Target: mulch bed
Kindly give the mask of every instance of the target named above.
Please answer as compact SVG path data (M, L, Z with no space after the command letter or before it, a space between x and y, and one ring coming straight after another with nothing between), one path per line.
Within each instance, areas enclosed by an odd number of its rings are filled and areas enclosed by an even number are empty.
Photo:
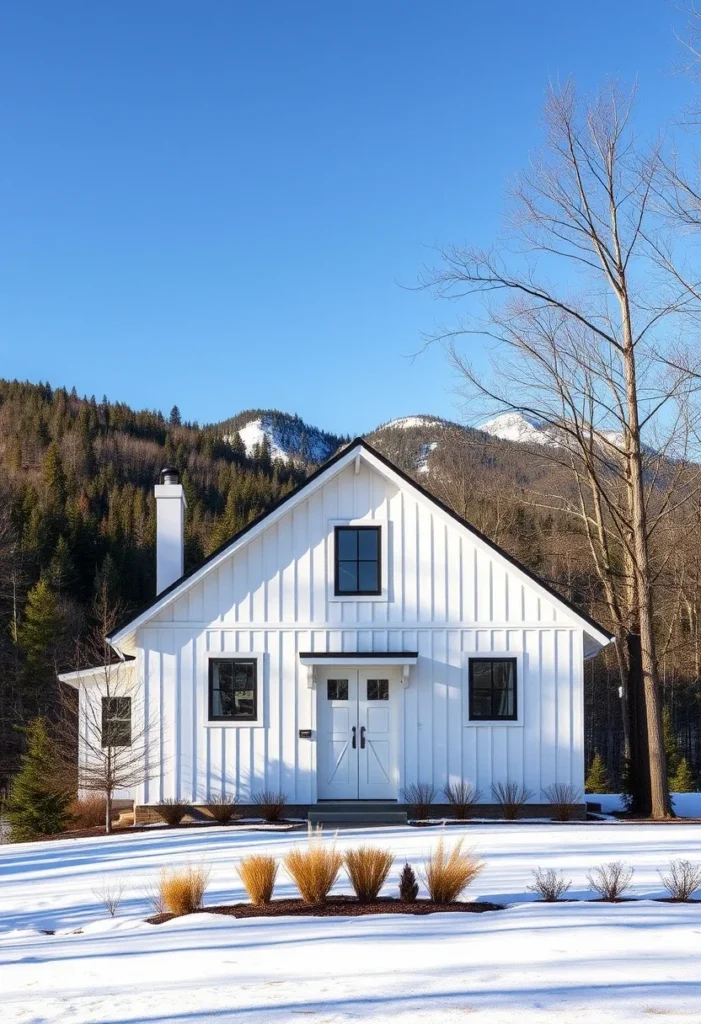
M439 904L426 899L420 899L410 903L391 897L381 897L370 903L360 904L354 896L333 896L324 905L311 906L298 899L275 899L268 905L258 906L248 903L204 907L193 913L211 913L241 918L292 916L298 917L357 916L384 914L400 914L423 915L448 912L479 913L506 909L504 905L485 901ZM161 913L146 919L149 924L161 924L172 919L175 915L168 913Z

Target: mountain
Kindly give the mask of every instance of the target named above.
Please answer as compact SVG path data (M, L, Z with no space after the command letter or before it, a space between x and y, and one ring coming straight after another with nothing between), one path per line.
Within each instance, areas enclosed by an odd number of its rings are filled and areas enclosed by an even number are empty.
M555 431L550 425L518 412L508 412L496 416L479 425L480 431L502 440L541 445L556 446L560 444Z
M268 445L271 458L295 463L317 465L327 460L348 439L306 424L299 416L281 412L277 410L259 410L244 411L218 425L224 440L232 444L237 433L243 443L247 456L252 457L264 447Z

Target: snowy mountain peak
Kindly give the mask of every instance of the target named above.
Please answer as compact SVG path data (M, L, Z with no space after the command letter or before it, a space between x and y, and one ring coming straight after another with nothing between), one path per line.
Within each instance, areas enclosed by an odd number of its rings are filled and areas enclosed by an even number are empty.
M500 439L514 442L556 446L560 443L554 435L553 428L546 424L519 412L507 412L492 418L480 425L477 429Z
M437 418L422 414L420 415L412 415L395 419L383 425L380 429L406 429L426 427L440 427L444 425L444 421Z
M237 432L249 456L267 440L272 458L287 461L299 461L318 464L327 460L338 448L342 442L341 438L306 424L300 417L275 411L257 411L241 414L224 424L223 439L231 444Z

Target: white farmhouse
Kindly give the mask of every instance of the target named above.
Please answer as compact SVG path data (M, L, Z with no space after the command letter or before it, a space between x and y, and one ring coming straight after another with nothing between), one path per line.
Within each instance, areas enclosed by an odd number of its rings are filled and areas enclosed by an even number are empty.
M583 665L612 639L609 634L359 439L341 451L304 483L184 577L183 572L184 493L175 471L165 470L157 488L157 596L151 605L108 638L130 673L147 732L152 769L150 778L131 792L141 821L164 799L182 798L195 808L228 793L247 806L264 790L285 793L290 811L330 820L402 814L405 789L415 783L432 783L441 804L445 785L466 779L480 789L485 813L491 812L493 783L520 782L531 792L530 812L542 812L546 788L559 781L584 790ZM103 723L116 713L121 721L108 727L129 742L129 704L102 697ZM79 688L83 702L97 695L101 674L76 672L62 678Z

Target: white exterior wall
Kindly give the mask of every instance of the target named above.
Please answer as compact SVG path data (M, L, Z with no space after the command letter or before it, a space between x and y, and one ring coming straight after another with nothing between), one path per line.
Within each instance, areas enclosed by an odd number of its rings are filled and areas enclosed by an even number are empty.
M242 803L264 788L284 791L290 803L315 802L315 740L297 738L299 729L315 727L316 695L307 685L307 670L299 664L299 652L417 650L420 658L401 694L400 788L413 782L432 782L439 790L447 781L465 778L480 787L484 802L491 802L490 784L508 779L524 783L541 802L543 788L556 781L583 787L583 629L566 608L547 596L505 560L411 488L395 484L363 461L357 474L352 463L224 561L137 631L137 666L149 715L159 719L152 738L160 752L164 771L136 794L138 803L153 803L170 796L200 802L223 792L234 792ZM389 599L332 600L333 520L377 519L384 526L382 542L388 545ZM264 725L236 727L206 724L207 684L206 651L265 652L263 681ZM521 653L524 658L518 684L519 723L467 723L467 654L493 652Z

